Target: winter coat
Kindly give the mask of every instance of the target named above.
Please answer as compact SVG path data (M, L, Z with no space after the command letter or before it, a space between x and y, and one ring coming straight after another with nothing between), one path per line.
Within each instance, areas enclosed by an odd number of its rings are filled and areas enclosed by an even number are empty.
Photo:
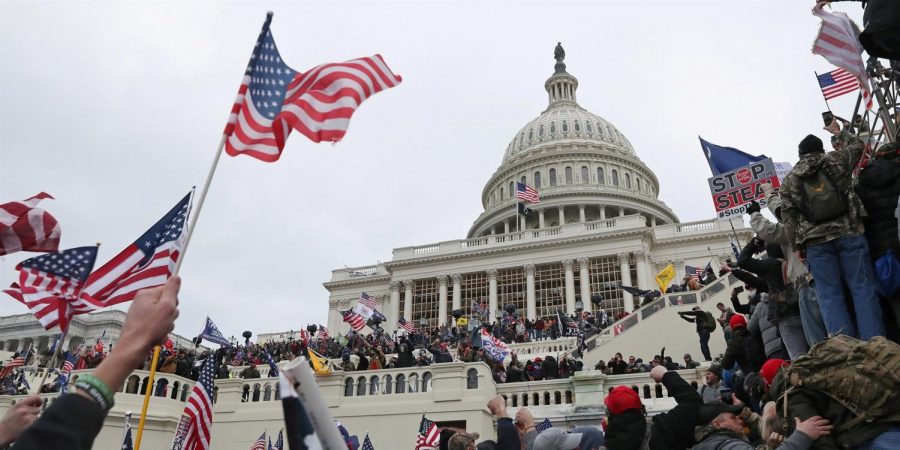
M856 191L866 209L868 215L864 220L866 231L866 237L869 244L871 258L875 260L892 248L895 255L900 255L900 240L898 240L898 222L894 214L900 194L900 159L887 159L879 158L870 163L867 167L860 172Z
M765 353L762 345L754 345L754 336L752 336L747 328L740 327L732 330L732 338L728 341L726 350L723 358L721 362L721 367L730 370L736 362L744 373L757 372L760 368L765 359Z
M780 246L788 264L787 271L787 276L790 281L795 281L808 275L809 271L807 265L797 256L793 230L786 227L780 223L775 223L771 222L760 213L754 212L751 216L751 228L757 235L768 243L778 244ZM779 193L774 192L767 197L767 207L773 212L781 209L782 202Z
M769 293L780 293L786 291L786 286L784 278L784 261L776 258L757 259L753 258L752 251L749 243L741 252L738 258L738 265L743 269L753 273L764 279L767 285ZM779 303L775 305L770 304L770 308L767 313L769 318L773 323L777 323L779 319L787 317L800 315L799 302L792 303Z
M765 353L767 359L780 355L785 357L787 354L784 345L778 332L777 326L768 320L769 310L768 294L761 294L761 300L754 309L753 313L750 317L747 328L751 335L758 336L762 339Z
M798 248L805 248L810 245L825 243L845 236L863 233L864 229L861 219L865 212L861 201L850 187L851 175L863 152L864 146L859 139L845 134L841 136L847 143L843 148L827 153L810 153L802 156L785 178L780 190L782 198L782 218L785 225L796 231L795 242ZM834 219L820 223L814 223L807 219L800 209L803 177L811 176L821 168L825 169L838 191L846 194L847 212L843 215Z
M558 378L558 364L556 359L551 356L547 356L541 363L541 370L544 376L544 379L554 379Z

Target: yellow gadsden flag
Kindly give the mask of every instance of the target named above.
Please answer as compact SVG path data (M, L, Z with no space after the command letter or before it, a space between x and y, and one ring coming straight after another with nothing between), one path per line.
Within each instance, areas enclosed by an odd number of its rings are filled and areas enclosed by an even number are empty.
M328 375L332 373L331 365L327 359L317 354L316 352L309 348L307 348L309 357L313 365L313 369L316 375Z
M667 288L676 276L675 270L673 264L668 264L663 270L658 273L656 277L656 281L658 285L661 293L666 293Z

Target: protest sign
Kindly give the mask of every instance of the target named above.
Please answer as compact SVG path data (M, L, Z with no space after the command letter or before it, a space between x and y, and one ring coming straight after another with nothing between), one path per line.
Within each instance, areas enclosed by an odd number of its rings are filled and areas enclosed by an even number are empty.
M781 184L771 157L760 161L752 163L746 166L708 179L714 205L719 218L728 218L741 215L745 212L747 204L755 200L765 207L765 196L761 189L762 184L769 183L777 189Z

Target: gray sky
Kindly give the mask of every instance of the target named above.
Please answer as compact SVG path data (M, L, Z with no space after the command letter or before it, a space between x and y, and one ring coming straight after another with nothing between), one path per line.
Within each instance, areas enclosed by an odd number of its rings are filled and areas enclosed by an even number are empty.
M0 202L20 200L44 190L57 198L41 204L62 223L62 249L102 241L98 267L142 234L190 189L203 183L253 45L267 10L275 11L272 29L283 59L295 70L380 53L404 82L367 100L355 114L345 140L336 145L314 144L295 132L277 163L223 156L182 268L181 314L175 331L195 336L209 314L226 335L295 329L327 318L327 292L321 285L333 269L390 260L392 248L462 238L481 210L480 193L514 134L547 106L543 82L553 73L553 48L558 40L566 46L568 71L579 79L578 103L616 125L660 179L660 197L686 222L715 216L706 181L710 174L696 137L794 163L798 141L809 132L825 138L820 113L826 108L812 71L827 72L832 66L810 52L819 21L810 12L812 1L500 2L52 2L3 0L0 4ZM35 254L19 253L0 258L0 285L16 280L15 264ZM849 116L856 95L847 95L831 103L837 115ZM0 315L23 313L27 309L9 298L0 300ZM855 2L836 5L861 24L861 8Z

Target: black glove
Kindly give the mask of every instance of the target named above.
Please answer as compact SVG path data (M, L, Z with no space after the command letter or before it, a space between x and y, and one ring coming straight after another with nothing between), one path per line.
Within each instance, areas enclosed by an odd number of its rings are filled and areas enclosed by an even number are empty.
M755 212L757 213L761 212L761 207L759 203L757 201L753 200L748 205L746 209L746 214L751 214Z

